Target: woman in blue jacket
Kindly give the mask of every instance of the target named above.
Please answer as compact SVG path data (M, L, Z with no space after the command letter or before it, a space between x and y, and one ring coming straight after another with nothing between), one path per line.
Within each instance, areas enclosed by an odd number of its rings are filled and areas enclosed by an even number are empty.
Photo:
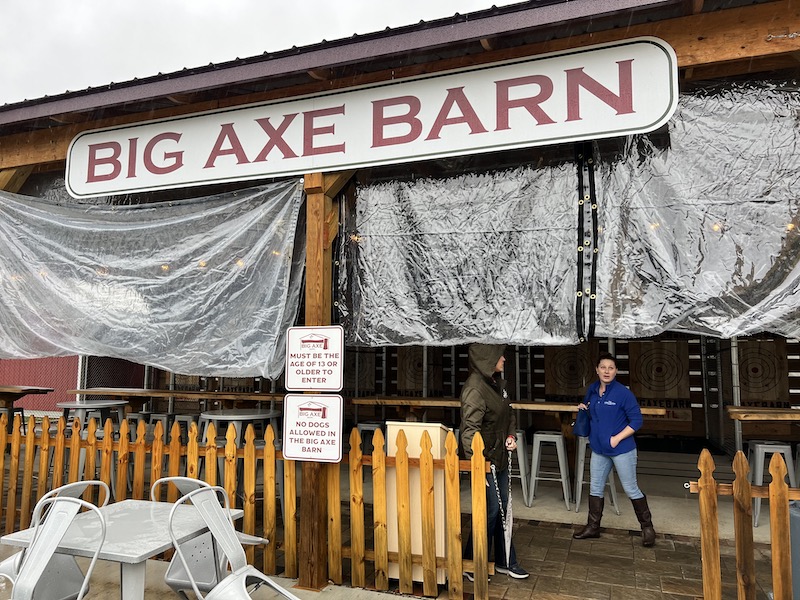
M588 408L591 422L589 442L592 452L590 462L590 488L588 521L586 527L572 536L576 539L598 538L604 503L604 489L610 470L614 467L624 491L631 500L635 512L642 529L642 543L646 548L655 544L655 534L646 497L638 487L636 471L637 461L637 450L633 435L643 424L641 411L635 396L627 387L615 380L617 373L616 359L612 354L602 353L597 361L596 370L599 380L590 386L579 408Z

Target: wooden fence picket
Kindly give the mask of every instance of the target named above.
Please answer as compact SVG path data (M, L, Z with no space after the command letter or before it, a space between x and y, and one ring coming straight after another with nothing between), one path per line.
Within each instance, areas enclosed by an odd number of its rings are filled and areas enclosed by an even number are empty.
M256 457L255 434L252 427L247 427L244 436L244 457L242 471L243 483L243 492L242 507L244 511L243 527L244 533L254 534L256 530L256 490L257 466ZM245 549L248 563L253 564L255 560L255 546L246 544Z
M400 428L396 440L395 472L396 482L396 495L399 566L399 586L400 592L409 594L413 593L412 549L411 540L411 521L409 469L408 444L405 432Z
M463 574L462 555L460 489L460 473L457 442L452 431L447 434L445 445L446 450L445 463L445 515L447 515L446 540L446 551L447 561L449 598L456 600L461 600L463 596Z
M716 483L713 477L715 467L713 459L708 451L704 448L698 462L698 467L702 475L698 481L700 513L709 516L701 519L701 555L703 575L704 600L721 600L721 586L715 582L721 581L718 522L718 505Z
M434 491L435 487L432 448L432 442L428 431L423 431L420 443L420 465L419 469L420 487L420 500L422 555L423 593L427 596L434 596L438 594L436 559L436 537Z
M774 453L770 461L769 471L772 477L769 487L770 515L770 530L772 553L773 596L776 600L793 598L792 584L789 506L788 487L786 482L787 470L782 456L778 453Z
M343 583L342 550L342 541L343 537L342 528L341 481L341 470L338 463L329 463L326 474L328 503L328 553L329 579L335 583L339 584Z
M384 436L381 429L377 429L374 433L372 439L373 448L372 459L373 505L373 530L375 585L378 590L389 590L388 530L386 484L386 457Z
M487 598L489 574L488 565L488 525L485 486L486 488L486 472L484 458L484 444L481 435L477 434L473 436L472 447L471 470L472 506L472 523L474 590L475 596L481 598ZM483 493L477 491L482 489Z
M296 505L297 491L296 462L292 460L283 460L284 498L285 513L283 521L284 525L284 559L286 576L295 579L298 575L298 562L297 515L297 509Z
M20 519L21 527L27 528L30 523L30 517L33 507L31 503L31 495L33 484L32 479L24 478L22 484L22 493L20 505ZM31 426L34 422L31 420L28 425L25 437L24 472L32 471L35 457L35 428Z
M51 439L49 435L41 437L41 443L39 447L39 461L38 472L41 473L47 472L50 462L51 445L50 443ZM39 477L37 482L36 499L37 501L43 494L47 492L47 478ZM50 426L49 419L45 417L42 423L42 431L48 431ZM33 428L35 431L35 424Z
M8 534L14 531L17 518L17 498L19 475L19 467L20 455L22 447L21 440L21 431L19 414L14 417L14 429L11 438L11 445L9 469L9 478L5 505L6 509L6 522L5 533Z
M355 587L364 587L366 583L365 562L365 526L363 488L363 472L362 451L360 433L356 427L351 432L350 439L349 472L350 494L350 513L351 535L350 547L351 581Z
M756 594L755 567L755 559L754 554L751 550L753 546L753 539L751 485L749 479L749 465L744 454L740 452L735 455L733 463L733 470L736 475L733 485L735 543L736 548L737 588L743 592L743 600L755 600Z
M270 541L264 550L262 569L265 573L275 573L277 568L277 504L276 499L277 495L275 435L273 428L269 426L265 431L264 442L264 451L261 465L263 470L263 495L264 499L262 519L263 525L262 537Z

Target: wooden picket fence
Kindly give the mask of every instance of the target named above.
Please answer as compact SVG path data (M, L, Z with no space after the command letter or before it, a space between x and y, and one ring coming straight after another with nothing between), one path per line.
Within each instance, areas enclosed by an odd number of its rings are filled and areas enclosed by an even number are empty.
M183 475L225 487L234 506L243 509L242 531L269 539L271 543L261 547L261 561L256 566L268 574L277 574L278 553L282 551L285 577L298 578L298 522L296 465L275 449L275 435L270 425L262 440L257 440L252 426L247 426L243 446L237 448L235 428L229 426L223 446L199 444L196 424L190 425L186 443L182 444L179 423L174 423L167 441L160 421L156 424L149 441L145 423L141 420L132 436L126 420L116 430L109 419L101 432L92 418L83 433L78 420L68 429L63 417L52 423L47 417L39 423L31 416L24 434L18 414L9 435L5 413L0 418L0 487L0 527L7 533L29 526L34 503L48 490L82 479L101 479L110 485L114 502L128 498L150 499L150 485L160 477ZM349 438L351 451L342 461L349 463L349 503L341 503L340 464L327 464L328 536L328 578L336 584L345 584L344 570L349 563L349 586L389 590L389 563L399 564L399 592L413 594L412 566L422 566L422 591L425 596L438 597L437 569L446 569L449 598L463 599L463 571L475 572L474 598L488 599L488 577L494 569L487 556L485 481L488 465L483 459L483 442L478 434L473 441L473 461L459 461L454 433L447 434L445 459L432 459L430 436L423 434L420 458L409 458L404 431L397 435L395 457L386 456L383 433L375 431L372 455L362 455L360 434L354 427ZM462 514L460 498L460 473L470 473L474 560L462 560ZM390 552L387 539L387 469L392 469L396 485L398 547ZM434 523L435 486L434 471L444 470L445 523ZM284 510L281 531L278 527L277 474L283 470ZM422 554L411 552L411 527L422 525ZM445 528L446 548L437 554L434 532L437 525ZM420 498L410 497L409 474L419 471ZM372 505L368 504L364 491L371 475ZM246 547L249 562L256 565L256 548ZM172 485L164 500L176 501L177 493ZM258 513L257 485L260 481L263 503ZM213 424L207 430L208 440L217 440ZM224 460L223 472L218 472L217 459ZM419 521L412 520L412 511L420 514ZM349 544L341 542L349 531Z
M769 498L773 596L774 600L792 600L793 595L792 586L789 500L800 500L800 489L789 488L786 482L787 469L781 454L772 454L769 469L773 481L767 486L752 486L749 481L749 466L746 456L740 451L736 453L733 463L735 479L732 484L717 483L713 477L715 464L709 450L703 450L698 461L701 478L696 482L690 482L690 490L699 495L704 600L722 600L722 591L718 521L718 496L733 496L734 524L738 599L752 600L756 599L755 559L753 541L753 527L752 498Z

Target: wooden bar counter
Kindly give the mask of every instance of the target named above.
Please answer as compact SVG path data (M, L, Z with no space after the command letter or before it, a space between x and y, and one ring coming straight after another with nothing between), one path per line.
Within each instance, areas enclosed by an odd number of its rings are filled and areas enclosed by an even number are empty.
M251 406L257 402L282 402L283 395L258 392L231 392L188 390L176 390L133 388L92 387L92 388L69 390L68 393L90 396L101 396L122 398L128 400L134 412L139 412L147 401L156 398L176 399L195 399L202 402L209 408L216 406L224 408L234 408L241 404Z

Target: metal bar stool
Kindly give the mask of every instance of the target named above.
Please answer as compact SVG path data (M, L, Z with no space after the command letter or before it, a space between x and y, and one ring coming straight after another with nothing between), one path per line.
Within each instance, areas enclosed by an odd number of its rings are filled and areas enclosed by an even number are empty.
M764 464L767 457L777 453L782 454L785 462L791 487L797 488L797 476L792 455L792 449L790 443L762 440L753 440L748 442L748 461L751 466L753 485L763 486L764 476ZM758 497L753 499L753 526L757 528L760 511L762 498Z
M583 485L585 485L584 478L585 467L588 444L588 437L578 437L578 444L576 456L575 502L575 513L579 512ZM613 467L606 482L606 486L610 494L611 503L617 515L621 515L618 502Z
M796 448L795 465L795 479L797 483L800 483L800 443L798 443Z
M525 431L521 429L516 430L517 446L516 452L518 468L510 470L510 476L519 478L521 482L524 503L528 506L530 505L529 492L529 473L527 461L527 451Z
M24 408L20 406L13 406L9 405L8 407L1 410L5 410L7 414L8 424L8 428L9 435L13 430L13 422L15 414L19 414L21 421L22 435L27 435L27 426Z
M362 422L357 424L357 427L362 444L362 455L371 455L374 449L372 443L372 438L375 431L379 429L383 430L383 423L373 422Z
M538 481L542 480L549 481L561 481L564 499L567 510L571 510L570 501L570 481L565 441L562 433L553 431L536 432L533 437L531 467L529 501L531 506L535 494ZM543 443L554 443L556 448L559 466L559 472L540 472L541 454L541 447Z

